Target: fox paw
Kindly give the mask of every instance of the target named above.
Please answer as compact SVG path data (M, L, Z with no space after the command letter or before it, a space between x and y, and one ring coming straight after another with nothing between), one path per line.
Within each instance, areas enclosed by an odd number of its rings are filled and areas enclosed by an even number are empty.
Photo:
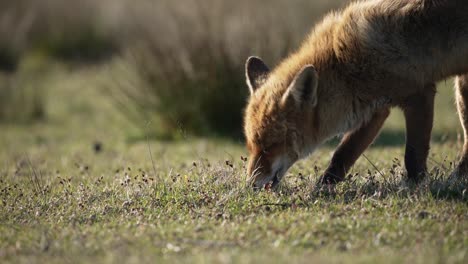
M321 178L320 176L319 184L326 185L333 185L338 183L344 180L344 177L341 177L337 175L328 173L325 173Z

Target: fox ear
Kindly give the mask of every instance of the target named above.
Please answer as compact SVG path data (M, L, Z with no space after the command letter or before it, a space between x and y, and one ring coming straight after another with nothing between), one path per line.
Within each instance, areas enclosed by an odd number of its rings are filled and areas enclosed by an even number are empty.
M284 103L292 99L297 105L301 105L305 103L309 103L312 107L316 106L317 102L318 75L316 70L314 66L310 65L305 65L302 69L296 76L291 83L288 88L282 99Z
M253 94L260 86L264 84L267 78L270 71L268 67L266 65L261 59L257 57L252 56L247 59L245 66L246 76L246 81L249 88L251 94Z

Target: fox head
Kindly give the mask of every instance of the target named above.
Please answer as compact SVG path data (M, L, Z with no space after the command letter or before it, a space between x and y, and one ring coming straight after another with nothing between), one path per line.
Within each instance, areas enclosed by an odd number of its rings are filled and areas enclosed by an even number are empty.
M244 129L249 156L248 173L254 187L260 188L270 183L274 186L278 184L288 169L299 159L311 153L319 143L314 137L314 131L318 126L318 122L316 109L317 103L318 74L313 65L305 65L298 71L292 71L291 76L279 76L283 74L277 72L272 73L262 60L256 57L250 57L246 63L246 79L250 92L250 96L244 119Z

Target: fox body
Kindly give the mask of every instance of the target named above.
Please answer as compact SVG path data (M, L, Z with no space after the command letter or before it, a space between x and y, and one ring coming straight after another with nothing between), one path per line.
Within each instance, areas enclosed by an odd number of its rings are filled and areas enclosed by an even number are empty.
M277 184L289 168L299 159L307 156L323 142L336 135L343 134L343 138L322 178L322 182L333 183L343 180L347 172L361 154L373 141L390 112L391 107L401 107L405 116L407 128L405 162L409 180L420 181L426 175L426 164L433 119L433 108L436 82L456 75L456 94L458 110L465 133L465 144L460 162L455 174L460 177L466 177L468 170L468 52L468 0L371 0L352 3L342 11L329 14L314 28L300 48L279 64L275 69L271 70L258 57L250 57L246 64L246 78L251 94L245 113L244 127L247 145L250 155L248 170L255 186L260 187L270 182Z

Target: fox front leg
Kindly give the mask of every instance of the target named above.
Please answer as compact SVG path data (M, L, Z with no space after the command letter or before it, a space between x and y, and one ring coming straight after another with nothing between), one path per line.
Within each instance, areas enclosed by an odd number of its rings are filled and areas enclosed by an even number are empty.
M342 139L332 158L332 159L321 180L321 183L328 184L334 184L343 180L346 174L366 148L373 142L390 113L390 108L383 108L374 113L371 119L356 130L346 133Z

